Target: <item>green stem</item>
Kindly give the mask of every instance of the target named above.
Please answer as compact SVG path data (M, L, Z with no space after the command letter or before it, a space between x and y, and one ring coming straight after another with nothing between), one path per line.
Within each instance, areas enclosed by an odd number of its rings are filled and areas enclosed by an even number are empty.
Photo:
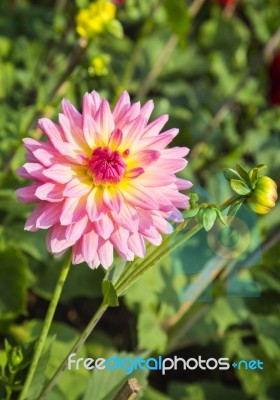
M152 267L163 259L172 252L183 243L194 235L202 229L202 225L197 224L192 228L184 235L178 240L170 246L164 246L164 249L160 248L161 251L155 251L137 267L137 269L133 271L130 275L120 282L116 289L119 295L124 294L130 286L134 284L144 272Z
M199 231L203 226L199 224L196 225L183 236L178 240L170 246L167 246L175 235L180 231L185 228L186 224L186 220L174 230L173 234L167 237L166 238L161 245L157 248L138 265L137 268L132 271L131 274L127 272L130 272L132 267L136 265L136 261L133 261L123 273L116 284L116 288L118 295L122 295L144 272L155 264L162 260L168 253L170 253L187 240ZM226 201L220 205L220 209L224 210L236 201L240 196L234 195Z
M68 359L69 355L77 352L80 348L85 342L97 324L100 319L108 308L108 305L102 302L100 306L86 327L77 341L71 349L69 353L65 358L51 379L41 393L38 398L38 400L44 400L48 394L52 389L61 375L67 367Z
M24 384L22 391L19 397L19 400L24 400L28 398L27 396L29 388L33 379L39 360L43 350L50 327L52 322L59 299L65 282L71 265L71 251L69 251L67 255L63 266L62 267L57 283L55 288L54 293L47 312L46 317L44 321L43 328L36 347L28 373L27 377Z

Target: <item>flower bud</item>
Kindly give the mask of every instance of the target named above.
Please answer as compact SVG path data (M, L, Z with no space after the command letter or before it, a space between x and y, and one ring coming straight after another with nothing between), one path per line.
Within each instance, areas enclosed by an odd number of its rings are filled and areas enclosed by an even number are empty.
M254 212L258 214L266 214L273 208L278 197L277 190L277 186L275 182L270 178L266 176L262 176L258 178L258 179L250 197L248 198L247 203Z
M23 359L24 359L23 355L22 350L19 346L17 346L11 349L9 356L10 356L10 361L13 368L15 368L22 363Z

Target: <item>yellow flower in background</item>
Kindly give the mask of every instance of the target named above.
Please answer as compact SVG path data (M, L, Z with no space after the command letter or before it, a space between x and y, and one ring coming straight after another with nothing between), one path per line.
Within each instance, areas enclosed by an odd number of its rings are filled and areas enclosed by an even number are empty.
M85 39L89 39L103 32L107 29L108 24L114 20L116 15L116 6L111 2L104 0L99 0L93 3L92 3L86 8L79 11L76 18L76 30L79 35Z
M109 73L109 67L111 59L110 55L105 54L101 54L96 56L91 60L91 62L90 66L88 70L90 75L93 76L107 76Z

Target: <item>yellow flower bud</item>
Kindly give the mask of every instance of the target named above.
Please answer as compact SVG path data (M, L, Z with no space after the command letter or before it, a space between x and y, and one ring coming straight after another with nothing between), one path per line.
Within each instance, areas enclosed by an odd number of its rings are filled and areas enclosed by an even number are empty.
M79 35L84 38L88 39L97 35L105 31L108 24L115 19L116 13L116 6L112 2L104 0L99 0L93 3L92 3L86 8L79 11L76 18L76 30Z
M262 176L257 179L256 185L252 192L252 195L248 198L247 203L254 212L258 214L266 214L273 208L278 197L277 190L277 186L275 182L270 178L266 176Z

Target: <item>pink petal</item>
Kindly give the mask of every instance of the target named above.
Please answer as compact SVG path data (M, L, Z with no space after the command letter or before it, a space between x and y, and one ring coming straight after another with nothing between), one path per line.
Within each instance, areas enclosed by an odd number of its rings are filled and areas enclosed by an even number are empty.
M31 153L28 151L27 150L25 157L28 162L34 163L35 161L35 164L38 160L38 158L37 160L33 153Z
M156 229L160 232L167 234L169 234L173 232L173 228L171 224L167 221L158 213L154 212L151 216L152 217L152 221Z
M143 168L137 167L139 168L134 168L126 171L125 176L126 178L130 179L134 179L138 177L144 173L145 172Z
M147 123L147 120L141 115L139 115L139 116L130 122L128 124L127 122L123 124L122 129L124 134L123 145L126 148L130 148L133 144L135 148L136 147L138 142L141 138L143 135L144 130Z
M106 210L103 203L103 190L96 187L92 189L92 190L87 197L86 210L88 216L91 221L95 221L98 220L103 217L106 211Z
M110 242L113 244L114 248L118 253L122 259L126 260L131 261L134 259L134 255L132 251L128 248L128 242L129 232L121 227L120 227L112 233L110 237Z
M134 103L127 109L126 113L122 116L123 120L131 121L135 119L139 116L140 116L141 106L140 101Z
M110 150L113 151L117 149L121 145L123 138L123 134L121 130L119 129L114 129L112 133L111 134L108 145L109 145Z
M83 122L83 130L85 139L88 145L92 150L95 145L96 145L100 144L100 140L101 132L100 132L96 123L94 119L94 116L96 112L95 106L92 95L87 93L84 97L83 100L83 112L82 116Z
M189 197L181 193L174 189L167 186L161 188L161 194L167 198L168 198L176 208L180 208L184 209L189 207Z
M143 237L153 245L155 246L159 246L162 242L162 238L160 234L158 232L157 235L153 236L149 236L143 235Z
M16 171L17 175L23 178L24 179L31 180L31 176L30 175L23 166L21 167L19 167Z
M92 188L92 181L88 178L87 177L83 177L79 178L77 177L68 182L65 187L64 192L64 196L69 197L81 197L89 193Z
M98 93L99 92L93 91L92 90L91 94L93 101L94 105L94 109L92 110L92 114L95 118L95 116L101 104L101 99Z
M141 109L141 115L142 115L148 120L150 117L154 108L154 102L152 100L148 100L150 101L147 101Z
M48 167L57 162L62 161L63 161L63 158L59 155L58 157L56 151L53 147L49 146L49 148L45 147L34 150L33 154L37 160L41 163L46 167Z
M131 161L137 165L146 168L151 164L152 164L160 158L161 153L155 150L143 150L136 153L132 156L131 157Z
M81 240L79 240L73 245L72 250L72 262L74 265L83 263L85 261L82 255L81 244Z
M36 222L38 218L42 213L43 212L45 207L45 203L41 203L36 206L32 213L27 220L25 224L24 230L35 232L36 231L39 229L36 225Z
M187 161L186 160L182 158L176 159L171 159L161 158L157 161L156 166L161 170L166 172L164 173L175 173L180 171L186 167L187 163Z
M172 129L170 130L162 133L156 136L147 136L143 138L141 138L141 140L138 145L139 149L146 148L154 148L159 151L165 148L174 138L179 132L179 130L177 129Z
M142 209L150 210L154 210L158 209L158 205L156 201L152 197L150 193L147 189L142 186L139 185L135 186L130 185L129 187L127 184L126 190L120 189L120 190L122 194L127 200L131 205L138 207Z
M129 236L128 242L128 246L131 251L137 256L143 258L145 255L146 249L144 240L142 235L138 233L134 233Z
M91 269L95 269L100 265L100 261L97 254L96 255L92 261L88 263L88 264Z
M72 246L74 243L69 242L65 237L66 228L61 226L58 224L51 229L49 231L47 235L47 246L50 252L55 253L59 253Z
M46 203L43 210L41 214L37 219L36 223L36 227L42 229L47 229L56 224L60 221L59 220L62 208L62 204L60 203Z
M97 254L97 250L99 241L98 235L93 231L95 230L90 230L89 232L82 236L82 244L81 248L83 257L86 262L89 263L96 258Z
M45 166L48 166L52 164L56 159L61 160L62 160L61 156L59 154L51 144L45 142L39 141L29 138L24 138L23 141L26 148L29 152L28 155L28 159L30 159L30 153L36 158L36 161L38 161Z
M125 202L123 202L122 206L119 213L111 212L111 214L115 221L117 225L122 227L126 229L130 232L137 232L139 223L138 215L137 210L130 206Z
M140 177L138 182L143 186L148 187L159 187L168 185L174 182L175 177L171 174L162 174L160 169L156 168L151 168L144 174Z
M112 265L113 261L113 246L108 240L106 241L100 240L102 238L99 238L99 241L98 255L101 265L106 269L107 269Z
M105 240L109 238L114 229L114 225L111 219L111 217L110 219L106 213L103 218L93 223L94 225L95 232Z
M143 137L155 136L159 134L162 129L167 122L169 118L168 115L162 115L149 124L145 129L145 130L143 133Z
M175 208L171 211L170 212L164 213L166 218L169 220L173 221L177 223L183 222L184 220L184 218L181 212Z
M87 230L88 222L88 218L86 214L84 217L77 222L67 226L67 228L65 232L65 235L66 239L72 242L75 242L81 238L86 231Z
M116 213L120 212L121 207L123 202L123 199L118 189L116 189L113 187L110 188L108 187L103 189L103 200L105 205L112 211L116 212Z
M180 190L184 190L189 189L194 185L189 181L184 179L178 178L176 178L174 182L176 186L177 189Z
M44 170L43 173L44 176L56 182L63 184L68 183L73 177L77 176L77 172L78 170L74 171L76 170L70 165L62 164L54 164L49 167L49 168Z
M126 91L124 92L123 92L116 104L113 111L113 116L115 120L117 120L124 107L128 108L130 105L130 99L129 95L127 91Z
M69 119L63 114L59 114L59 123L62 129L65 136L67 142L72 144L76 147L78 147L82 150L85 146L85 141L83 136L83 140L81 140L80 134L75 134L75 131L71 125L71 123Z
M17 172L19 175L23 177L27 177L27 179L30 179L46 180L42 173L44 171L44 167L41 164L37 163L26 163Z
M26 204L38 202L38 200L36 196L35 197L35 193L39 185L37 183L30 186L25 187L17 189L16 192L17 196L19 201Z
M175 147L168 149L164 149L161 153L162 157L165 158L174 159L184 157L190 152L189 148L185 147Z
M38 124L39 128L43 131L52 144L54 140L56 141L63 142L65 139L62 129L52 121L50 119L46 118L41 118L43 119L39 119Z
M82 116L80 112L73 106L69 100L65 99L63 99L62 104L62 109L63 113L69 122L69 125L63 117L61 121L64 121L64 126L67 131L67 135L66 137L66 132L64 130L65 136L70 142L72 141L78 146L82 148L85 148L85 142L83 132L82 120Z
M76 162L77 157L81 152L81 148L74 145L70 143L57 141L58 140L53 139L52 143L55 148L59 154L71 162Z
M99 128L99 130L102 134L103 141L107 144L108 143L111 132L113 131L115 127L113 118L108 101L103 99L101 103L100 107L96 115L96 123Z
M60 223L63 225L67 225L75 223L79 221L83 218L85 217L86 213L85 207L86 203L86 197L79 198L73 197L69 197L71 198L66 198L63 204L63 205L60 217Z
M90 149L92 149L96 146L98 146L102 144L102 137L99 129L96 123L93 118L89 115L85 115L83 118L83 127L85 139Z
M50 182L48 182L44 184L39 186L36 191L35 194L38 199L47 201L52 202L59 202L63 200L63 188L65 188L61 185Z

